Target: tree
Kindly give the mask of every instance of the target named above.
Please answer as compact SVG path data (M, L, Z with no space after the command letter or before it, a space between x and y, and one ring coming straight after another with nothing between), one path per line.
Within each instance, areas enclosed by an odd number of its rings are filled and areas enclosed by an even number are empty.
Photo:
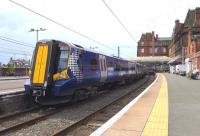
M8 64L8 74L10 75L14 75L15 69L14 64Z

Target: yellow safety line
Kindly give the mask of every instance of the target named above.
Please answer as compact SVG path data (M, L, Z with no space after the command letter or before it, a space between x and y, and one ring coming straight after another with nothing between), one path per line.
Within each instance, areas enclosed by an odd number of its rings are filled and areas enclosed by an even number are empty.
M167 82L166 78L162 75L163 82L162 83L159 94L150 115L146 124L143 130L142 135L143 136L168 136L168 89Z

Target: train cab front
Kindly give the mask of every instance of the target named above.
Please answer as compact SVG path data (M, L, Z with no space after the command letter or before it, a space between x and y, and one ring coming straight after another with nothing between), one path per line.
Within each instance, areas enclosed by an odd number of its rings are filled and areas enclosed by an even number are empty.
M55 94L52 94L52 90L51 90L54 83L54 80L58 80L63 79L63 80L67 79L67 73L66 75L67 70L67 66L68 58L69 47L68 45L58 41L52 40L42 40L44 41L39 41L36 45L33 55L32 59L32 63L29 81L25 84L25 91L26 95L29 95L34 97L36 102L39 103L40 98L42 100L51 98Z

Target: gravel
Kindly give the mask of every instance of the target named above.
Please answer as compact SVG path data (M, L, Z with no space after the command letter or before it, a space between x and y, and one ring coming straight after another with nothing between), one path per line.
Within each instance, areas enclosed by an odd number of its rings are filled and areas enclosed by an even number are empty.
M78 120L99 109L110 103L126 93L131 91L136 85L146 80L146 78L144 78L134 84L126 86L119 87L119 88L100 95L94 98L90 99L74 104L63 107L64 109L63 111L56 114L43 121L21 130L19 130L14 133L11 133L7 135L14 136L48 136L52 135L56 132L73 123L73 122Z
M21 123L25 122L29 120L31 120L35 118L39 117L47 113L47 112L51 112L52 109L47 108L47 110L45 107L44 109L40 109L36 110L26 113L23 113L20 115L16 117L18 118L14 117L13 117L4 121L1 122L0 127L0 131L9 127L14 126Z

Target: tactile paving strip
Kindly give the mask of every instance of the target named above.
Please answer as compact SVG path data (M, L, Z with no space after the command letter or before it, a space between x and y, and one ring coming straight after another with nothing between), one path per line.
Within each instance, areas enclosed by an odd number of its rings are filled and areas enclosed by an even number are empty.
M167 82L166 78L162 75L163 80L161 88L158 96L151 113L145 126L142 133L142 136L168 136L168 89Z

